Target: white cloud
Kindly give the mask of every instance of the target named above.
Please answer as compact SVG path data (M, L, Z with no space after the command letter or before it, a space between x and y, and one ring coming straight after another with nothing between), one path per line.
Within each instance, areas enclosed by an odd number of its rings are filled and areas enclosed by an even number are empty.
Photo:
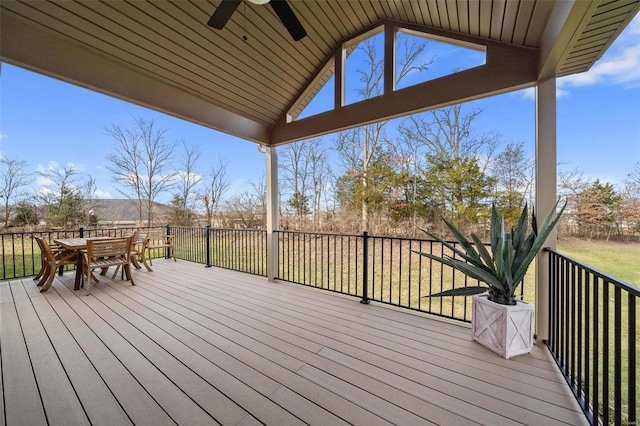
M0 133L0 140L4 139L8 139L9 137L8 135L4 133Z
M50 189L44 186L41 187L33 189L35 190L36 196L46 198L54 193L53 192L51 189Z
M515 93L517 93L525 99L531 99L535 100L536 94L535 87L531 87L529 88L523 89L517 92Z
M581 87L598 84L612 84L621 85L627 89L640 88L640 36L640 15L637 15L602 58L592 66L588 72L566 76L558 79L556 85L556 94L558 98L568 96L572 87ZM523 99L535 99L535 88L529 88L517 92Z
M107 191L103 191L99 189L96 189L93 195L97 199L113 199L113 195L109 192Z
M85 170L85 165L81 163L78 163L68 162L66 165L67 168L71 168L76 171L81 172Z
M35 183L38 185L44 186L48 186L53 184L53 181L50 179L43 176L37 176L35 180Z
M640 15L637 15L610 49L588 72L572 75L558 79L558 96L568 93L568 87L580 87L597 84L614 84L621 85L626 88L640 88L640 36Z
M58 170L59 165L56 161L50 160L46 165L40 164L36 165L36 169L38 173L46 173L50 171L53 171Z

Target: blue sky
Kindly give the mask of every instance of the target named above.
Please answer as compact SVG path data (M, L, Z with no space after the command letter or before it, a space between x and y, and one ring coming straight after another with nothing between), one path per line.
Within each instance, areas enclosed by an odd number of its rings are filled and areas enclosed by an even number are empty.
M98 182L98 197L123 198L114 188L104 163L112 143L104 129L114 124L128 128L133 122L133 117L153 118L160 127L168 129L168 140L201 146L202 150L199 167L203 174L220 156L227 161L232 193L247 189L264 175L265 160L255 144L175 118L3 63L0 78L0 153L29 162L29 172L71 164L81 173L90 173ZM592 68L590 72L558 79L558 160L564 163L563 168L578 168L591 178L619 185L640 158L640 17L636 17L609 50ZM472 102L465 107L485 110L476 121L476 132L496 131L501 134L503 143L524 141L529 154L533 155L535 135L535 104L531 89ZM40 184L36 178L34 188Z

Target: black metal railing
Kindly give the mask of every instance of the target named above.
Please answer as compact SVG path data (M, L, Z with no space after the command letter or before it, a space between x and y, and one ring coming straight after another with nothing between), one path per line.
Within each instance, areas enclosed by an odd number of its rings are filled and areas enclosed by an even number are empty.
M111 228L89 229L80 228L73 230L52 230L32 232L4 233L0 234L0 244L1 250L0 257L0 280L23 278L35 275L41 269L41 254L39 249L32 237L36 235L51 243L56 239L69 238L84 238L100 236L121 236L130 233L139 228ZM67 269L72 269L72 266L66 266Z
M175 254L177 258L211 266L215 266L258 275L266 276L266 231L251 229L216 229L208 227L177 227L168 225L142 228L135 227L62 230L54 230L31 232L5 233L0 234L0 280L23 278L35 275L41 269L41 256L40 251L32 237L38 235L50 243L59 238L86 238L100 236L121 236L132 233L137 229L145 231L161 229L168 235L173 235L174 239ZM169 257L169 249L159 248L151 251L150 258ZM73 269L73 266L66 266L65 269Z
M167 232L174 236L175 253L177 258L203 264L209 267L214 266L257 275L266 276L266 240L267 234L265 230L253 229L226 229L206 227L173 227L167 227Z
M638 368L637 359L639 318L636 314L636 301L640 294L640 289L611 277L552 250L548 250L550 294L549 339L545 342L590 422L594 424L637 424L638 400ZM466 297L430 298L426 296L453 288L478 284L454 269L418 254L427 252L439 256L453 254L439 242L430 240L370 236L367 232L357 235L288 231L276 231L278 258L277 279L359 297L362 303L375 301L464 321L471 321L471 307ZM221 229L206 227L167 227L162 227L168 235L174 235L175 255L181 259L258 275L266 276L267 254L267 231L251 229ZM51 242L58 238L89 237L105 235L118 236L133 232L135 228L91 229L10 233L0 234L2 249L0 280L33 276L40 268L40 251L31 237L36 234ZM533 302L534 287L530 276L520 288L520 298ZM159 251L154 257L170 255L165 251Z
M548 249L549 254L550 310L549 339L546 343L591 424L637 425L638 407L638 362L637 358L639 318L636 314L636 302L640 294L639 288L617 280L603 273L588 267L575 260Z
M439 242L431 240L371 236L366 232L360 235L333 234L291 231L277 231L279 251L278 279L359 297L365 304L371 300L468 322L471 320L471 304L467 297L428 298L424 297L452 288L477 285L477 281L470 280L463 274L439 262L421 256L416 252L426 252L440 256L452 253ZM520 287L520 297L533 301L533 284ZM525 297L525 291L530 291L530 297Z

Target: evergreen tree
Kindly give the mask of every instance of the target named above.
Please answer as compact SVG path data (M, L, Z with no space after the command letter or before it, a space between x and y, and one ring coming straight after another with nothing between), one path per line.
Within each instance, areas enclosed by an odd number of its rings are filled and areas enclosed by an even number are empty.
M423 201L427 208L433 211L443 212L444 217L460 229L465 229L473 224L477 224L490 216L490 200L495 179L482 172L478 160L474 157L464 158L435 155L428 157L428 164L423 176L424 185L422 189Z
M610 183L602 184L599 179L596 179L589 188L578 193L577 216L578 223L583 234L588 234L590 238L597 237L600 232L605 232L608 238L611 232L611 226L616 222L618 213L621 205L622 196L615 191L614 187Z

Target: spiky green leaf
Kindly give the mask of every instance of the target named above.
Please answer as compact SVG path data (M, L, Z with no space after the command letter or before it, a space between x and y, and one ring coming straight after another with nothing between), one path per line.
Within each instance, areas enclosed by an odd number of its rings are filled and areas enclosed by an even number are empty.
M474 243L477 248L478 252L484 263L490 271L495 272L495 267L493 259L486 248L484 244L479 238L476 234L471 234L471 237Z
M436 297L459 296L470 296L480 294L487 292L489 288L485 286L471 286L465 287L456 288L448 290L435 294L424 296L426 298Z
M513 243L516 250L521 246L524 241L526 237L527 231L528 225L527 227L528 207L526 202L525 204L518 221L513 231Z
M444 218L443 220L456 239L463 247L468 255L476 259L480 258L477 252L473 246L456 227Z
M500 223L500 219L495 206L492 206L490 233L490 244L491 246L493 259L496 259L497 255L496 249L498 245L498 241L500 237L500 231L502 227Z
M468 257L466 253L462 251L457 248L452 244L436 235L424 229L420 228L417 229L419 229L423 232L429 236L433 238L455 253L461 257L466 259ZM420 254L420 252L413 250L411 251L413 251Z
M536 235L535 239L533 242L529 251L522 261L518 268L514 274L514 279L519 281L523 279L529 266L545 242L547 238L560 219L566 207L566 201L561 210L556 214L556 210L560 200L558 200L553 207L544 222L541 229L540 233ZM533 216L532 224L535 230L535 216Z
M558 213L554 220L553 216L560 201L558 201L545 221L539 234L534 210L532 214L532 232L527 236L527 214L528 210L526 204L514 229L507 233L504 224L504 218L499 216L496 207L492 205L491 224L491 256L475 233L470 235L475 247L451 224L445 220L447 225L466 252L465 253L438 237L425 231L429 235L442 243L454 253L454 257L446 255L442 257L411 250L419 254L438 261L455 269L474 279L479 280L487 284L494 294L501 295L503 300L509 300L513 297L518 286L522 281L530 264L559 220L566 207L566 203ZM478 294L485 291L486 287L472 287L449 290L430 297Z

